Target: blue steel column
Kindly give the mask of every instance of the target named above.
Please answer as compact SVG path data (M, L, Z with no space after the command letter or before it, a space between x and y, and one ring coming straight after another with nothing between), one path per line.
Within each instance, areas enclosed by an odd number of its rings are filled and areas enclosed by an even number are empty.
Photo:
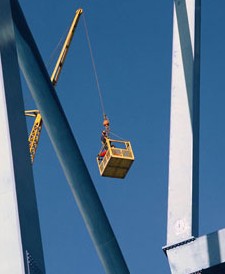
M174 0L174 7L173 43L172 66L171 103L170 134L169 167L168 213L167 238L167 246L181 242L198 235L198 223L199 167L199 103L200 81L200 16L201 0Z
M16 32L17 47L20 65L30 90L39 110L40 110L47 131L56 152L65 174L79 208L104 268L106 273L121 274L129 273L128 269L116 239L94 186L67 120L54 89L50 81L49 77L34 41L27 25L24 17L17 1L13 0L13 13Z
M37 273L44 274L45 270L39 223L32 169L28 147L26 123L24 115L24 107L21 87L14 29L11 11L11 0L1 0L0 3L0 128L0 225L0 273L5 274L25 274Z

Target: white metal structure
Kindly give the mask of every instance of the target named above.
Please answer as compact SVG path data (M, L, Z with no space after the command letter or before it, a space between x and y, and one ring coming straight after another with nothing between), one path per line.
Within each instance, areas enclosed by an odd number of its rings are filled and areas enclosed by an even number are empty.
M168 258L172 274L197 274L201 273L210 274L218 274L225 273L225 229L206 235L198 237L198 211L199 203L198 199L199 185L199 103L200 77L200 31L201 9L201 0L174 0L173 50L172 65L171 104L170 135L169 168L168 212L167 239L167 245L164 250Z
M168 218L167 245L179 242L198 234L198 207L193 212L193 204L198 205L198 152L199 148L198 143L199 113L199 75L197 68L199 62L198 49L200 41L199 33L195 34L195 0L183 1L175 1L174 10L173 45L172 62L171 106L170 129L169 175L169 187ZM194 148L194 141L196 146Z

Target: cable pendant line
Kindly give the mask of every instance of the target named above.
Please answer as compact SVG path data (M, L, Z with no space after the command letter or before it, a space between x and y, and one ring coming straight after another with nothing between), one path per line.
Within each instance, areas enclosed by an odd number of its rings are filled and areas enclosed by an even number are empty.
M125 140L125 139L111 131L110 130L111 135L113 135L119 139L121 140Z
M85 30L87 40L90 53L92 64L94 72L96 83L97 87L100 100L103 116L104 119L106 116L104 108L104 105L101 91L98 78L97 72L94 59L93 54L92 48L91 45L89 36L88 31L86 20L84 14L83 15L83 19Z
M68 34L69 27L67 27L66 31L62 34L57 45L56 46L53 50L51 54L46 67L48 68L46 69L50 69L51 64L52 66L53 61L56 57L57 53L59 52L62 45L65 37L66 35L67 32Z

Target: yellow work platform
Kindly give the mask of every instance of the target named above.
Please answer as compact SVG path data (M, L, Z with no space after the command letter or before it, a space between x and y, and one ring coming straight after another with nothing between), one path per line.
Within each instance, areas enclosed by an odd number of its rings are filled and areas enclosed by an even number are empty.
M132 149L131 144L129 141L125 141L115 140L107 138L106 140L106 144L101 150L99 154L100 155L105 155L103 156L98 156L97 158L97 162L101 176L117 178L125 178L125 177L131 166L134 160L134 155Z

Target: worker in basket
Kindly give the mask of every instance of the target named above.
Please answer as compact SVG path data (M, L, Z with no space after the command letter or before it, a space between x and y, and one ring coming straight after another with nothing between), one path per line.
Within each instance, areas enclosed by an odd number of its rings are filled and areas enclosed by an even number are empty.
M108 146L106 141L108 137L107 132L104 130L102 131L101 140L103 147L100 153L98 154L99 160L102 160L104 157L108 149ZM110 143L110 147L115 148L115 145L111 144L111 142L108 143Z
M104 157L106 153L108 148L106 140L108 138L107 133L105 130L103 130L101 136L101 142L103 147L100 153L98 154L99 160L102 160Z
M102 148L100 153L98 154L99 160L102 160L104 157L108 149L107 142L106 143L107 138L109 138L110 125L109 120L105 114L104 115L103 125L105 128L106 129L102 131L101 138L101 142L103 147Z
M101 138L101 142L103 146L107 146L106 141L106 140L108 137L107 133L104 129L102 132Z

